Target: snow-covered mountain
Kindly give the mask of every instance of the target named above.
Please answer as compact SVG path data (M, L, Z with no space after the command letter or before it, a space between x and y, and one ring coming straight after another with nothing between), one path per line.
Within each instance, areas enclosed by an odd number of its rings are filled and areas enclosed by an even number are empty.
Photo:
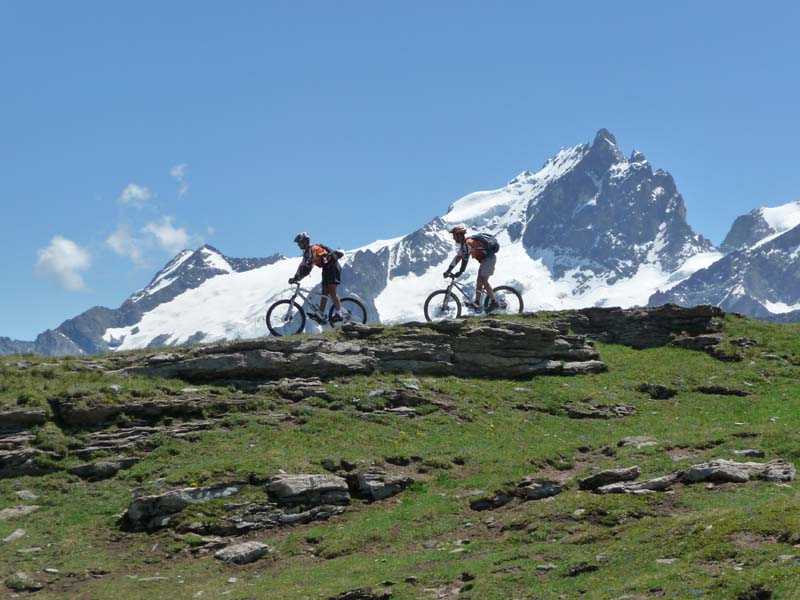
M776 207L761 207L736 219L722 246L730 252L706 269L698 271L685 281L666 292L658 292L651 297L650 304L655 305L671 302L683 305L715 304L726 310L739 312L762 319L785 321L800 321L800 201Z
M590 143L562 149L537 172L523 172L499 189L472 193L454 202L444 213L412 233L345 252L341 295L356 294L367 304L371 319L392 322L422 318L422 304L430 292L443 286L442 273L455 252L449 230L454 224L464 224L469 230L495 233L501 244L494 284L512 284L522 291L527 309L556 309L598 305L644 305L655 291L666 292L723 257L708 240L694 233L686 221L685 205L669 172L654 169L640 151L624 156L613 135L603 128ZM58 353L149 347L224 339L257 337L267 334L263 319L267 306L287 294L287 279L294 274L300 257L239 260L227 257L208 245L194 251L184 250L162 269L144 289L132 295L119 309L94 308L44 334ZM473 282L477 264L471 260L469 278ZM318 269L308 279L318 284ZM323 232L311 239L325 243Z

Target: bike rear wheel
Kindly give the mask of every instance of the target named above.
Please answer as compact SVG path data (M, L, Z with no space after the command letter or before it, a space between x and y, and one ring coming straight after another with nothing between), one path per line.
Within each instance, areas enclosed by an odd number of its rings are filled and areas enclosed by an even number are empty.
M522 313L524 306L521 294L515 288L508 286L498 286L493 289L495 298L500 306L491 311L494 314L515 314ZM487 296L484 301L484 307L487 311L492 300Z
M358 299L346 297L340 300L343 320L338 322L333 322L332 319L336 307L331 306L328 317L328 321L333 328L339 323L343 324L350 323L366 324L367 320L367 311L363 304Z
M304 330L306 322L306 315L302 307L297 302L286 299L277 301L270 306L266 314L266 324L268 329L273 336L281 336L297 334Z
M430 294L426 300L424 306L424 314L427 321L432 322L458 318L461 314L461 304L459 300L453 293L446 290L439 290Z

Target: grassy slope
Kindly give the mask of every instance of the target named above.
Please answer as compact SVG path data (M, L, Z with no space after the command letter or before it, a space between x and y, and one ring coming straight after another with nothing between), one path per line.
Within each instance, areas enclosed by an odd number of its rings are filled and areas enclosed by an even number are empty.
M397 385L397 377L359 377L327 384L335 402L312 401L301 405L275 408L303 414L306 423L281 427L264 425L258 417L244 414L228 418L224 428L201 434L198 443L169 439L134 468L106 482L87 483L63 474L0 481L0 508L18 504L13 492L24 488L39 493L42 509L25 518L0 523L0 540L20 526L28 532L24 539L0 545L1 577L18 570L60 569L60 576L35 575L52 584L36 597L108 598L195 597L254 598L321 598L353 588L393 581L394 598L431 598L451 587L461 587L461 599L611 597L730 598L760 583L780 598L793 598L800 578L800 559L779 560L782 555L800 554L798 483L676 487L675 493L644 496L598 496L578 491L574 480L590 468L641 465L644 479L713 458L733 458L732 449L753 447L765 450L768 459L783 457L800 466L800 382L800 328L727 317L727 334L755 338L760 345L746 350L743 363L723 363L697 352L668 348L637 351L620 346L597 344L609 373L573 378L540 378L525 382L421 378L422 389L456 399L453 406L415 419L364 415L353 408L354 397L367 403L369 390ZM189 541L172 533L126 534L115 528L115 516L129 504L129 489L164 477L167 487L245 478L250 472L265 477L281 469L291 472L320 472L323 458L378 461L391 456L418 457L418 484L395 498L369 505L356 502L345 514L328 522L252 535L276 548L273 557L239 568L188 554ZM23 391L29 404L46 407L46 396L80 389L113 400L105 388L116 381L90 373L64 373L63 368L42 366L19 376L5 368L0 383L0 403L14 403ZM566 492L548 501L514 503L493 511L475 512L468 507L470 498L497 490L530 474L561 477L574 481ZM637 415L610 421L578 420L514 407L521 402L556 408L560 403L588 398L597 402L635 404ZM644 381L675 386L680 394L669 401L654 401L634 390ZM748 398L704 395L691 390L708 382L754 391ZM181 387L181 383L127 378L116 383L142 391ZM662 442L657 448L617 448L617 440L630 435L650 435ZM569 577L569 571L586 563L598 570ZM43 551L21 556L18 550L37 546ZM547 562L557 566L550 572L535 568ZM130 576L168 578L143 582ZM87 573L87 569L109 571L97 577ZM465 572L475 577L467 583L458 579ZM678 559L669 565L655 562L666 558Z

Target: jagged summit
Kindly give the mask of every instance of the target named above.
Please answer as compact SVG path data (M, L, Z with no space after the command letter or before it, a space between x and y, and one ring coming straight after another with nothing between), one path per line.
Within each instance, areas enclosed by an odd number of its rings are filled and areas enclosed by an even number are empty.
M617 142L615 136L611 132L604 128L601 128L596 134L593 142L592 147L598 146L604 143L607 143L615 147L617 146Z

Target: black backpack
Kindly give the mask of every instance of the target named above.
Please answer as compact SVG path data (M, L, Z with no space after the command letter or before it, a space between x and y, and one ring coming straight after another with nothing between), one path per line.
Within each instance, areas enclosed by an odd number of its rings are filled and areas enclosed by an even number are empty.
M496 254L499 250L500 246L495 236L487 233L478 233L469 237L481 241L485 246L490 254Z

